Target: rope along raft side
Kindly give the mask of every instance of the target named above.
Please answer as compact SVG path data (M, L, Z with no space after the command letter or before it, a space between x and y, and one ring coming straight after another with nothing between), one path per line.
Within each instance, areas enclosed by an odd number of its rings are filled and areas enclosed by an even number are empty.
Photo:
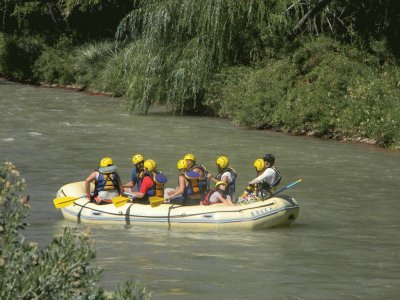
M299 215L299 207L296 201L293 197L285 195L278 195L265 201L260 201L242 205L231 206L227 206L223 204L218 204L207 206L179 206L171 204L163 204L153 208L149 205L133 204L129 202L124 205L117 208L113 204L103 205L98 205L94 203L88 203L88 198L80 198L68 206L61 209L64 218L75 222L88 223L138 225L142 224L174 228L179 227L208 228L230 228L255 229L270 228L280 226L286 226L292 223ZM84 181L64 185L58 192L56 196L78 196L84 194Z

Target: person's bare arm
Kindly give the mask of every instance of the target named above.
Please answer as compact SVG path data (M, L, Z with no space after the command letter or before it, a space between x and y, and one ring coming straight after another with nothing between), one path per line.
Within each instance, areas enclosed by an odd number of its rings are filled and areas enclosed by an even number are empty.
M170 194L166 200L183 194L186 186L186 181L184 177L183 176L179 176L179 186Z
M96 176L97 172L95 171L93 172L87 177L85 181L85 186L86 196L89 200L90 198L90 183L96 179Z

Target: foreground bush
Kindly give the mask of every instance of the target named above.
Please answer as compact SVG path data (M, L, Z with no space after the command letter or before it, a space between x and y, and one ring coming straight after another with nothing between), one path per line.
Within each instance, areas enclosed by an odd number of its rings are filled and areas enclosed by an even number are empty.
M19 173L11 163L6 163L0 166L0 299L151 299L150 294L144 289L131 282L121 285L116 292L108 292L98 286L101 270L91 267L90 262L95 258L95 253L92 249L88 237L74 230L66 228L62 236L55 238L44 250L39 250L36 243L26 241L24 236L19 232L27 226L24 222L29 210L28 198L20 195L24 187L24 180L20 178Z

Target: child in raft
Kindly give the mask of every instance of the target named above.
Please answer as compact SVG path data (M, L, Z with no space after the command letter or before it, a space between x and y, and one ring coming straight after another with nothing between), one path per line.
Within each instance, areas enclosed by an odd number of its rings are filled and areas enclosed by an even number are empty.
M210 190L205 197L201 202L200 205L209 205L223 203L227 205L236 205L231 201L231 197L227 194L227 185L225 181L218 181L215 186L215 189Z

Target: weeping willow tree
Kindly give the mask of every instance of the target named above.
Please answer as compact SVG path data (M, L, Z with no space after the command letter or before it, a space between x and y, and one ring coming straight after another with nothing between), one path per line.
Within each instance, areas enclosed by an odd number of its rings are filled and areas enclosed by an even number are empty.
M127 83L125 106L129 110L137 109L146 114L151 105L156 103L169 105L174 111L182 113L189 110L196 110L201 102L212 75L224 65L239 64L248 64L263 56L265 46L277 47L283 43L289 30L294 26L293 19L286 16L293 1L251 0L247 1L227 0L206 0L202 1L190 0L152 0L143 1L122 20L118 28L117 37L119 44L126 45L121 53L123 60L120 64L120 79ZM290 13L301 14L295 6Z
M63 82L63 77L99 91L111 92L115 95L124 95L124 106L131 111L136 109L145 114L153 104L166 104L176 112L202 112L202 104L214 76L223 66L252 65L268 55L286 55L282 49L293 49L316 36L329 35L342 42L355 44L382 58L383 63L394 53L400 56L399 30L400 16L400 1L394 0L219 0L74 0L19 1L0 0L0 73L18 80L22 79ZM96 55L96 65L91 58L81 65L86 56L78 50L88 42L99 46L101 41L112 37L118 24L116 35L117 47L110 46L109 51L102 51L105 55ZM66 36L72 48L76 46L75 52L59 46ZM51 79L58 74L63 74L58 78ZM70 74L72 70L79 74Z

